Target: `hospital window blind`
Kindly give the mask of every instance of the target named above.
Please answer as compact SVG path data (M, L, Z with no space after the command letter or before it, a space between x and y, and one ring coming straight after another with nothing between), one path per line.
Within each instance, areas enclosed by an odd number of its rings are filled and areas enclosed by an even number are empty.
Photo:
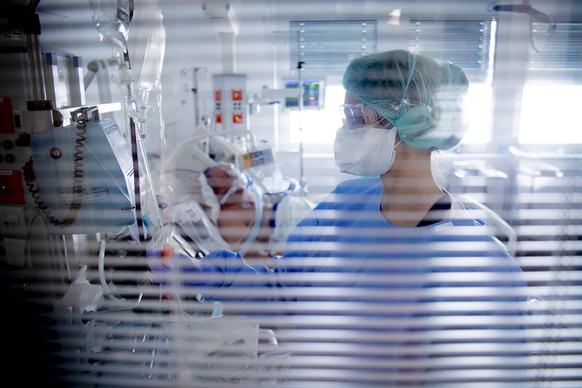
M437 60L450 61L464 69L470 81L475 82L484 82L487 78L492 64L490 60L491 21L477 20L459 20L449 19L445 20L425 19L411 19L409 25L409 49L415 53L424 54Z
M290 21L290 63L292 72L296 69L299 61L304 62L304 72L312 74L341 76L350 60L356 57L376 52L377 29L375 20L303 20L303 21Z
M529 57L527 71L528 82L545 81L567 83L582 84L582 69L579 67L582 62L582 22L557 22L553 31L550 30L548 24L538 23L533 22L531 25L531 43L529 51Z
M322 272L284 273L268 279L300 285L293 287L258 288L251 284L268 280L266 275L239 273L242 287L221 287L232 278L232 273L199 273L183 270L205 254L206 234L187 236L182 228L206 223L205 213L195 213L200 203L193 200L184 212L169 213L186 220L182 226L169 223L167 232L177 252L192 257L170 260L167 256L145 255L144 250L159 246L157 240L138 244L127 229L87 234L47 234L37 208L26 225L25 247L18 244L19 235L6 234L0 274L5 342L5 374L31 383L40 380L52 387L246 387L271 386L321 388L407 386L474 387L578 387L582 379L580 363L582 322L581 207L582 182L580 156L562 158L518 154L493 156L510 179L497 174L460 175L462 191L483 203L499 204L499 211L514 229L496 225L508 233L508 246L525 272L528 289L502 288L510 274L497 273L478 234L466 233L461 241L434 241L435 256L426 259L424 247L415 235L402 230L393 249L385 253L391 263L369 259L354 270L352 257L341 257L363 241L381 238L386 229L373 227L351 230L350 241L342 244L331 241L310 244L331 257L310 257L303 265L313 269L322 264ZM515 307L510 297L528 297L527 316L503 315ZM323 226L317 233L333 238L334 228ZM428 274L421 269L437 260L437 271ZM455 154L457 163L475 159L472 155ZM334 218L333 208L321 213L322 220ZM368 244L369 251L384 249L383 244ZM165 262L170 270L166 272L152 269ZM96 39L85 41L78 34L79 44L96 44ZM302 242L293 249L309 249L310 242ZM211 285L202 289L191 284L208 281ZM495 228L495 217L489 217L487 226ZM369 217L362 215L362 226L369 225ZM197 180L187 175L182 177L188 184ZM503 191L491 183L501 179ZM417 288L423 281L435 287ZM192 25L189 14L182 23ZM388 284L390 293L377 285ZM423 299L428 303L406 303ZM349 287L360 283L370 287Z

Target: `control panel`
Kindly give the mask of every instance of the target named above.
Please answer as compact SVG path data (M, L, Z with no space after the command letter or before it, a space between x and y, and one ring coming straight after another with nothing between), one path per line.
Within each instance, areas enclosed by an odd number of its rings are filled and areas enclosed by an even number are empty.
M26 231L25 210L27 194L23 174L23 167L31 158L30 137L28 134L12 134L0 134L0 235L7 237L21 237L25 235Z
M4 205L25 205L25 193L22 169L31 156L30 145L30 134L0 134L0 203Z

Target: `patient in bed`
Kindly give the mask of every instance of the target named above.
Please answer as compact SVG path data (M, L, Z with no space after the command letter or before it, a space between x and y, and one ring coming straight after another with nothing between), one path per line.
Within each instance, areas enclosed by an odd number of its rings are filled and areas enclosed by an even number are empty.
M169 172L174 197L172 201L170 220L167 225L171 226L173 235L179 240L186 240L190 255L203 256L214 250L226 250L239 252L247 261L269 265L273 256L281 255L286 236L290 230L310 208L307 202L295 200L288 192L276 194L265 193L245 174L235 168L231 163L216 163L209 166L202 172L186 169L177 169Z

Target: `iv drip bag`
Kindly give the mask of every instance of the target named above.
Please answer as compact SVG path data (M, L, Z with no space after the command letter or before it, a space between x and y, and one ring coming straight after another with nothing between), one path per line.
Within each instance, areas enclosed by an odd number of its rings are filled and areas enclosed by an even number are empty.
M89 0L89 5L91 10L92 20L99 34L101 41L110 45L115 49L119 49L123 53L127 53L127 47L128 29L131 18L132 11L129 0Z
M142 94L160 88L161 76L165 53L166 33L163 23L163 16L158 6L157 0L136 0L135 12L131 24L131 30L128 36L128 44L131 61L131 65L134 76L137 83L136 85Z

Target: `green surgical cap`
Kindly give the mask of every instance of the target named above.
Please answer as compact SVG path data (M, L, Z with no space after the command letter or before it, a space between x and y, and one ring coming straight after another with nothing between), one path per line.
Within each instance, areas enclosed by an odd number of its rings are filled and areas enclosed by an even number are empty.
M398 133L401 140L412 147L426 149L433 148L445 150L456 146L461 140L467 128L467 123L464 102L469 83L465 74L461 68L449 62L440 63L428 57L398 49L359 57L353 60L348 66L344 74L343 85L347 93L359 101L372 107L381 115L392 122L398 129Z

